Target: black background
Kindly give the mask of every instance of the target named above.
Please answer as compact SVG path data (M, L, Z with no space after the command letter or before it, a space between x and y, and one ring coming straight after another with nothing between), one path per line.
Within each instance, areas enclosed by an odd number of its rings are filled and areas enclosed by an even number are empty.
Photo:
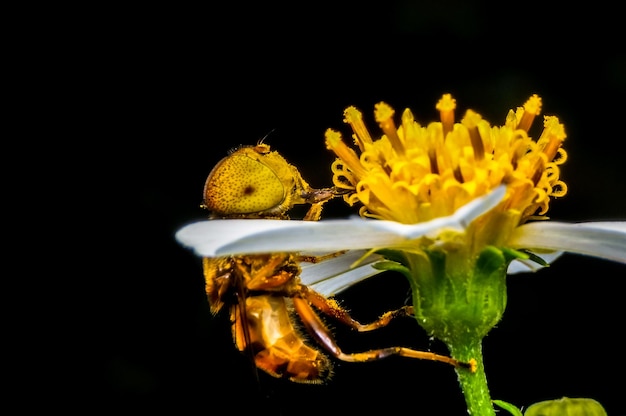
M498 126L508 110L522 104L533 92L543 96L543 114L556 114L566 126L568 159L561 172L570 189L567 197L552 203L550 217L566 221L624 219L626 211L623 158L619 150L624 138L622 97L626 89L626 65L618 10L600 1L576 9L573 4L559 5L448 1L394 1L369 5L359 2L215 4L194 8L164 5L88 12L67 38L82 62L72 70L80 75L78 103L90 126L81 132L92 146L81 159L85 166L104 159L105 164L90 186L87 206L103 209L92 217L107 244L106 250L92 254L83 279L97 282L98 303L81 299L97 317L90 326L97 341L76 347L85 377L76 377L74 385L55 398L72 404L79 389L91 399L84 410L113 412L175 409L175 414L243 413L280 415L294 413L356 414L363 412L463 415L466 411L453 369L442 364L394 358L380 362L355 364L336 362L334 378L324 386L293 385L261 375L258 383L247 361L234 350L226 317L212 319L204 294L200 260L173 240L174 232L184 224L207 217L200 207L203 183L211 168L231 149L263 139L297 166L311 186L328 186L333 156L324 148L323 135L327 127L348 131L342 121L342 109L356 104L370 120L374 103L386 101L399 111L410 106L419 121L436 120L435 102L446 92L457 98L458 116L470 107ZM622 283L626 267L605 261L567 254L548 271L509 277L509 304L502 322L484 339L485 363L492 396L521 406L562 396L592 397L604 404L610 415L626 413L618 380L625 370L620 326L624 317ZM362 322L406 302L409 288L399 275L383 275L346 292L340 299ZM428 339L412 320L393 323L379 334L354 334L336 325L334 333L346 351L399 344L446 353L441 345ZM342 217L353 213L338 200L327 204L325 217Z

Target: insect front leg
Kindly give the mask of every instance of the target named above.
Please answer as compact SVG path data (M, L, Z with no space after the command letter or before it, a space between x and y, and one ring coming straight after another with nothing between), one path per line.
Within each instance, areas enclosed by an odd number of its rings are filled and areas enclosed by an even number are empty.
M429 352L415 350L403 347L390 347L355 353L344 353L336 342L330 331L315 312L308 301L304 298L298 297L293 297L293 303L294 307L301 319L303 324L320 345L321 345L331 354L338 359L349 362L366 362L386 358L393 355L442 362L458 368L466 368L473 372L476 370L476 363L473 359L470 363L461 362L450 357Z
M314 291L307 287L303 287L301 293L306 299L310 303L323 313L344 324L360 332L364 332L374 330L388 325L393 318L402 317L413 316L414 311L412 306L405 306L396 310L387 312L382 315L375 321L368 324L363 324L352 318L348 311L341 307L334 299L330 299Z
M324 202L320 203L316 203L311 205L311 206L303 218L304 221L317 221L320 219L323 206Z
M326 202L335 197L343 193L334 188L330 188L318 189L310 188L301 195L307 203L312 205L302 220L309 221L317 221L320 219L323 206Z

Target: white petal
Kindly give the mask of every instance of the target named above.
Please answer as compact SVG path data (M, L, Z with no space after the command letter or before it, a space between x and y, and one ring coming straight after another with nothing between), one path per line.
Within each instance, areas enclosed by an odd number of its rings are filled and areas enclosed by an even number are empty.
M515 274L529 272L535 272L546 267L542 265L530 260L514 260L509 266L507 270L507 274ZM532 253L539 257L548 264L552 264L556 259L560 257L563 253L562 251L554 251L556 252L542 253Z
M185 226L176 233L176 239L185 246L193 248L198 255L207 257L274 252L327 251L340 251L346 249L367 249L381 247L392 247L423 236L435 236L444 229L464 230L474 219L490 210L500 202L505 193L505 187L501 186L489 194L474 200L459 209L451 216L439 218L428 222L408 225L395 222L357 218L337 220L310 221L256 220L212 220L199 222Z
M522 225L515 230L509 242L512 248L540 249L562 251L592 256L622 263L626 263L626 222L601 222L567 223L548 221L540 221Z
M295 229L300 228L301 221L270 220L268 219L259 220L247 219L230 219L228 220L213 220L201 221L190 224L183 227L177 231L175 237L178 242L185 246L192 248L200 256L213 257L217 255L217 250L227 244L242 238L269 230L288 230L285 232L291 232ZM304 222L306 224L313 222Z
M302 271L300 277L302 282L318 292L326 296L332 296L363 280L382 272L372 267L374 263L382 259L380 255L366 255L367 251L363 250L351 250L351 251L328 260L323 261L319 263L301 263Z
M369 265L365 265L357 267L332 278L310 286L311 288L325 296L333 296L347 289L353 285L366 279L382 272L382 270L378 270Z

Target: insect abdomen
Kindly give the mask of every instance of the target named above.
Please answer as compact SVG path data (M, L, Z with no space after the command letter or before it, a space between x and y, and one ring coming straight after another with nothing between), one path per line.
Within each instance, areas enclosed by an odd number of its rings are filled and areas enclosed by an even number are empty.
M281 378L287 378L294 382L313 383L319 383L329 377L332 370L332 365L326 356L321 352L306 345L303 340L302 336L292 324L285 300L282 296L261 295L247 297L246 302L247 320L250 344L246 345L241 324L242 320L235 317L233 329L238 349L244 352L248 347L252 350L256 366L273 376Z

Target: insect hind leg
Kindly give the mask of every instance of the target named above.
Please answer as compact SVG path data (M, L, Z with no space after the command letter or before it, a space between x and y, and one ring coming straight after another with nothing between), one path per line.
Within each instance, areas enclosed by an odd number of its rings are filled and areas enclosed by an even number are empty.
M476 372L476 361L472 359L469 363L459 361L450 357L429 352L420 351L402 347L390 347L349 354L343 352L326 326L312 308L310 303L306 299L294 296L293 303L296 311L302 320L303 324L315 339L331 354L338 359L349 362L364 362L387 358L394 355L412 358L442 362L453 366L457 368L466 368L473 372Z

